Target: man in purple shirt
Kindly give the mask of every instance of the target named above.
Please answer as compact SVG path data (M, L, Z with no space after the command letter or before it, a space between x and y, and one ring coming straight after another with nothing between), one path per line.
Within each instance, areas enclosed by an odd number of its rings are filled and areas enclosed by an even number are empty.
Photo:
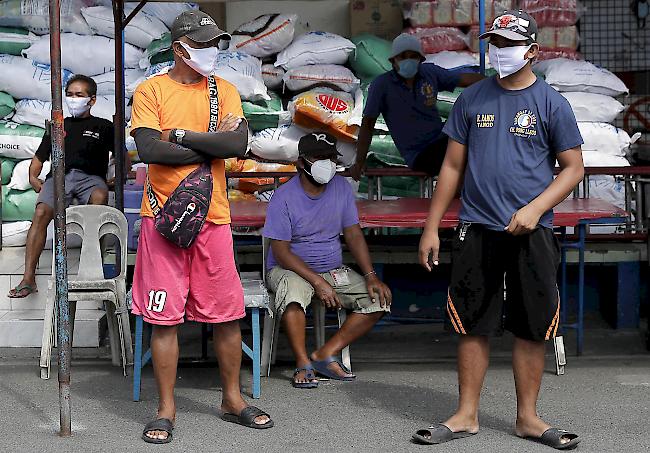
M331 379L350 381L356 377L336 357L342 349L367 333L384 314L389 311L392 297L389 288L379 280L373 268L367 245L360 227L353 191L345 178L336 175L336 138L327 133L315 132L302 137L299 143L298 175L277 190L270 201L263 233L271 242L267 265L267 285L275 294L275 312L282 319L297 362L291 385L297 388L317 388L316 373ZM330 309L344 309L352 311L338 332L318 350L308 356L305 345L305 311L315 296ZM341 233L361 272L360 274L342 264Z

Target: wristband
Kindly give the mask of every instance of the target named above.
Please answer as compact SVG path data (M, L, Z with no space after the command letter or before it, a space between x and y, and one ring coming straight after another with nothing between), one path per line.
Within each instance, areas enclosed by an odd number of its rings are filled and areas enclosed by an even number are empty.
M374 270L373 270L369 272L368 273L363 275L364 278L366 278L372 275L376 275L376 271Z

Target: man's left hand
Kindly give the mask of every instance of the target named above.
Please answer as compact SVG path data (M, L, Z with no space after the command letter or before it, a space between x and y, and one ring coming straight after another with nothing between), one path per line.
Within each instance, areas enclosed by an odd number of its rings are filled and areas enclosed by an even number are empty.
M379 300L381 308L391 306L392 300L392 294L388 286L378 279L376 275L372 274L366 278L366 281L368 292L373 301Z
M539 211L535 206L527 205L519 210L513 215L509 224L504 230L514 236L529 234L537 228L540 218L543 213Z
M165 130L163 131L162 131L160 140L166 142L170 142L170 134L171 130Z

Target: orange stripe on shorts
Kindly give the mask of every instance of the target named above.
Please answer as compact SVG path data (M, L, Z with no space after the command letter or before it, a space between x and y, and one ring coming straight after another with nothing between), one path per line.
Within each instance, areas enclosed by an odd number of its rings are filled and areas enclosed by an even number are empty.
M459 329L461 334L466 334L466 332L459 317L455 308L452 301L449 291L448 292L448 309L450 309L457 323Z

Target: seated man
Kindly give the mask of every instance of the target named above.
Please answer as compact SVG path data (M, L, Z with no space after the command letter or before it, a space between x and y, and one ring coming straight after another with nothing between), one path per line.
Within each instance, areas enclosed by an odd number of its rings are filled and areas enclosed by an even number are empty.
M298 174L274 193L269 205L263 235L271 240L271 248L269 253L267 283L275 295L275 313L282 318L297 363L291 384L297 388L314 388L318 386L317 373L331 379L350 381L356 377L334 357L344 348L368 332L389 309L392 297L389 288L379 280L373 268L369 252L360 226L353 192L349 183L342 176L336 176L336 137L318 131L302 137L299 143ZM341 328L323 347L308 356L305 345L305 311L315 296L331 309L345 309L353 311ZM363 276L342 264L341 232Z
M96 101L97 86L95 80L83 75L76 75L67 82L65 93L65 100L70 116L64 119L65 143L65 202L68 207L75 198L82 204L106 204L108 200L108 190L106 179L110 153L114 146L114 130L112 121L91 116L91 109ZM32 160L29 171L30 182L34 190L39 194L31 226L28 233L25 256L25 269L22 281L8 293L9 298L24 298L37 291L35 275L39 259L45 244L48 225L54 217L54 184L52 171L43 184L38 178L44 164L51 156L51 136L46 133Z

